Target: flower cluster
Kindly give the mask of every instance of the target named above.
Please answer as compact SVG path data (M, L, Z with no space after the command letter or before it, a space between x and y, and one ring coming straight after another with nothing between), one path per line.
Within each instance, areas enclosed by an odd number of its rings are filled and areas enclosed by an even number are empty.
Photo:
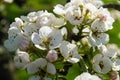
M101 6L103 4L101 0L71 0L71 1L65 4L65 6L59 4L54 7L53 12L60 17L58 17L53 14L46 11L31 12L26 16L22 16L19 18L15 18L15 22L12 23L8 31L8 39L4 42L4 46L10 51L15 51L17 50L16 54L14 58L14 63L16 67L17 68L26 69L27 73L33 75L28 79L31 80L49 80L66 78L64 74L61 77L61 73L67 73L69 69L67 70L66 71L65 67L69 68L73 65L78 63L81 70L79 72L78 77L74 76L74 80L101 80L103 79L101 75L107 74L109 75L120 70L120 61L118 53L112 48L106 46L106 45L109 41L109 36L106 32L114 27L112 25L114 21L114 20L111 16L109 11ZM115 77L116 80L119 77ZM69 80L73 80L68 78L67 78ZM90 75L93 74L95 75Z

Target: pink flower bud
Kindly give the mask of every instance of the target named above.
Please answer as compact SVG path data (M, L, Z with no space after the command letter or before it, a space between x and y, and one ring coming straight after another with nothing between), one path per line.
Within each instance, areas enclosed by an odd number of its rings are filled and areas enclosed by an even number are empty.
M118 72L113 71L113 72L110 73L109 77L113 80L119 80L119 76Z
M19 45L19 49L23 51L26 51L29 46L29 41L25 40L22 40Z
M55 62L57 60L58 56L56 51L54 50L50 50L47 55L46 58L49 62Z

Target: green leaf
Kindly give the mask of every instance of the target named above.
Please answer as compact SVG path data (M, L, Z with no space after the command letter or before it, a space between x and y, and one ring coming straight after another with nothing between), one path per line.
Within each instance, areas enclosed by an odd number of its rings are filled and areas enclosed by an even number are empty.
M71 67L70 68L67 75L66 74L66 79L69 80L74 80L75 77L79 75L80 75L80 68L78 64L76 63Z

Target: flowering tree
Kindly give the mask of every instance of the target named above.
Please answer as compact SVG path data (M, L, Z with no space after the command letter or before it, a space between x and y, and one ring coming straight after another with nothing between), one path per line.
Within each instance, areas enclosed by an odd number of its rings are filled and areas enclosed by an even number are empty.
M16 51L16 53L14 57L14 63L15 67L21 69L25 69L30 76L29 80L111 80L119 80L119 76L117 71L119 71L120 69L120 62L119 55L116 50L109 46L106 45L109 41L109 36L106 31L113 29L112 23L113 25L114 20L111 16L109 11L101 6L103 4L101 0L71 0L71 1L65 4L64 6L60 4L56 5L53 10L54 14L47 11L43 11L31 12L26 16L22 16L19 18L15 18L15 22L12 23L8 31L8 39L4 42L4 46L10 51Z

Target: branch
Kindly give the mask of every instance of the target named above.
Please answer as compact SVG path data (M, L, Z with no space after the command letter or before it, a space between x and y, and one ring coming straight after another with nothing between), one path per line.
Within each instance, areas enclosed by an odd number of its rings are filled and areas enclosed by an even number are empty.
M118 4L106 4L102 6L105 8L112 8L117 10L120 11L120 5Z

